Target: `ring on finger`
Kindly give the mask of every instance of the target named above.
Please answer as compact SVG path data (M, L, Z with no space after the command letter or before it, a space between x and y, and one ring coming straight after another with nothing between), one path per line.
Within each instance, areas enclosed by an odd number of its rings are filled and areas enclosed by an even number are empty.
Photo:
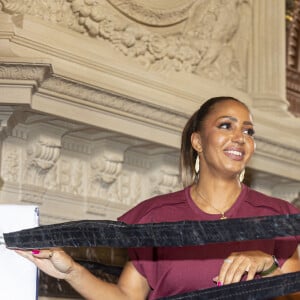
M234 260L228 258L223 261L227 263L232 263L233 261Z
M54 253L53 250L50 250L49 253L48 258L51 259L52 258Z

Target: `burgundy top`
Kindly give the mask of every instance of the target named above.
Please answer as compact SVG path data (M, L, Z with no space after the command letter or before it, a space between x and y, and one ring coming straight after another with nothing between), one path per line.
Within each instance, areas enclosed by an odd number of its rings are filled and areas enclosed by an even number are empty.
M129 249L129 257L140 274L146 278L151 289L148 299L154 299L217 286L212 279L217 276L224 259L233 252L240 251L259 250L276 256L279 261L280 265L293 254L297 247L297 240L293 237L286 237L269 240L260 240L211 244L199 246L147 248L141 248ZM199 209L190 196L190 186L183 190L173 193L154 197L142 202L119 218L118 220L131 224L166 222L171 222L187 220L203 221L220 219L220 214L208 214ZM236 218L299 213L298 209L286 201L265 195L251 189L243 184L242 190L236 202L225 214L229 218Z

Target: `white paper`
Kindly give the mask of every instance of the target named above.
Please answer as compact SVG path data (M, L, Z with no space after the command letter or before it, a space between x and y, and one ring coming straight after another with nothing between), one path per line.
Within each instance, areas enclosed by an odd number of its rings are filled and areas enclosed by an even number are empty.
M12 250L7 249L5 245L0 244L0 299L7 300L37 300L37 269L34 264L19 255ZM38 209L36 206L14 205L0 205L0 233L1 241L3 241L3 233L11 232L38 226Z

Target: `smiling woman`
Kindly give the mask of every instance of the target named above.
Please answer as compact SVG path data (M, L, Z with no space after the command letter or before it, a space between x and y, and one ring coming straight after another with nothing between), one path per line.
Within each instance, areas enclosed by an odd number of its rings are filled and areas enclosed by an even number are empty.
M203 147L208 148L213 148L212 151L222 152L221 161L223 161L223 155L227 154L230 155L234 153L236 158L243 160L245 166L250 159L255 148L254 137L254 127L252 117L250 112L246 105L237 99L225 97L215 97L204 103L199 110L194 113L187 123L183 131L182 137L181 158L182 180L185 186L192 184L196 180L195 161L198 156L202 161L201 166L204 174L204 168L207 167L207 153L209 149L203 151ZM232 148L220 149L221 145L214 145L222 142L226 144L225 138ZM231 143L229 139L241 139ZM247 156L245 153L245 148L247 148ZM239 149L244 151L236 151Z
M185 185L183 190L155 197L142 202L119 218L119 220L128 224L137 224L185 221L207 221L230 218L245 218L259 216L270 216L300 213L297 209L286 201L265 195L251 189L240 181L240 176L255 151L254 126L251 113L245 104L238 100L230 97L217 97L208 100L189 119L182 133L181 160L181 168ZM98 279L77 263L61 249L47 249L31 252L21 251L17 252L32 261L41 269L48 274L66 281L87 299L155 299L252 279L292 272L300 270L297 248L298 242L296 236L286 238L262 239L237 242L216 243L198 246L129 248L128 253L130 260L125 266L117 284L108 283Z
M254 132L252 118L250 113L246 106L235 100L223 100L222 105L214 105L209 114L199 125L197 132L192 133L191 138L192 148L197 152L195 156L199 156L200 164L202 173L205 173L205 180L210 180L209 177L224 176L229 176L230 174L235 178L241 173L250 159L254 151L255 145L253 137Z

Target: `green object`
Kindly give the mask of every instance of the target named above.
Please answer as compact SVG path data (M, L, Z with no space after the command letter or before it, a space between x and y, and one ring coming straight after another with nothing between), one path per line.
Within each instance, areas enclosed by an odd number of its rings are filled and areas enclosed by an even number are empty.
M273 261L273 263L271 267L264 271L260 272L261 277L262 276L266 276L274 272L279 266L279 265L278 261L274 255L272 255Z

